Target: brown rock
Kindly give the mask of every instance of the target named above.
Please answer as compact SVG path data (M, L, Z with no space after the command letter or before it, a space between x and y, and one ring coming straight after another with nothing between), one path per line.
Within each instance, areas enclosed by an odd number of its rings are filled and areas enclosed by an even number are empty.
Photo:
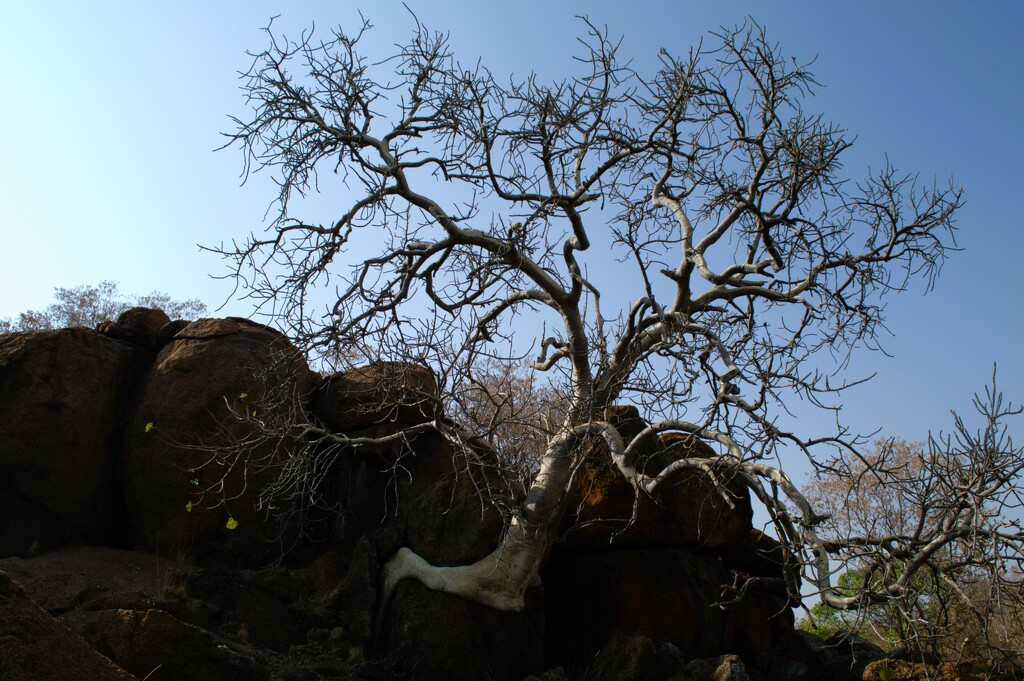
M742 601L723 609L715 605L724 584L732 583L729 571L715 560L676 549L643 550L619 549L612 551L576 552L559 549L554 551L541 572L545 590L546 641L550 662L586 662L602 648L616 630L638 632L655 641L670 642L679 648L686 659L703 658L730 652L746 657L763 656L761 664L770 666L772 650L792 631L793 615L781 597L749 591Z
M115 471L120 423L148 359L143 349L104 337L84 328L10 334L0 338L0 557L49 550L73 542L116 544L125 541L125 522L117 491Z
M494 496L500 494L501 490L489 489L487 480L473 480L479 471L471 470L458 475L451 473L434 483L410 505L405 545L432 564L445 566L470 564L484 557L496 548L504 528L504 521L493 502Z
M687 658L706 657L725 651L733 633L722 611L710 606L728 574L713 562L678 550L657 550L618 549L614 551L590 552L554 551L541 572L545 589L546 639L550 662L587 662L603 647L615 631L639 632L653 640L673 642Z
M97 649L140 678L144 677L151 681L194 681L198 679L215 679L227 681L257 681L268 677L253 650L223 640L200 628L180 621L166 612L153 609L147 611L125 610L106 610L95 612L82 634Z
M785 594L785 579L789 581L794 590L799 591L800 578L799 564L796 558L789 553L785 546L775 539L752 527L747 534L737 541L724 548L720 555L726 565L749 576L778 580L779 582L770 589Z
M462 565L472 563L495 549L505 524L492 502L494 497L508 496L509 488L495 466L482 465L477 458L465 456L437 433L425 433L409 439L403 446L344 453L338 460L338 471L341 530L333 540L341 565L350 565L347 575L332 602L343 613L354 641L361 645L368 642L375 604L378 564L404 545L435 565ZM455 643L440 643L448 629L467 649L458 653L459 667L477 671L453 678L477 678L474 674L493 662L495 670L507 667L520 679L543 661L542 630L530 628L541 615L503 614L448 596L410 590L403 584L388 611L393 633L383 645L390 659L416 661L416 679L437 663L450 670L450 660L439 660L440 653L455 655ZM509 635L524 642L523 660L509 662L514 646L494 645L495 651L488 650L487 641L505 640ZM379 434L393 433L396 426L379 426ZM505 625L512 626L512 633L501 633Z
M877 645L868 640L850 633L838 633L825 640L823 650L819 650L819 657L825 657L824 670L819 676L830 680L841 681L861 681L867 666L873 662L885 657L885 652Z
M391 609L385 643L387 658L396 667L418 681L478 681L483 678L498 681L521 681L524 677L545 670L543 635L544 628L543 597L540 589L533 589L526 594L527 606L522 612L502 612L450 595L430 590L413 580L407 580L398 585Z
M82 679L93 681L132 681L136 678L93 649L77 635L54 619L33 602L18 585L5 572L0 572L0 676L6 681L35 681L42 679L57 681L76 681Z
M336 432L347 433L382 424L412 425L433 419L436 412L438 389L433 372L429 368L411 364L392 362L378 362L335 374L326 378L318 388L314 403L314 412L323 423Z
M370 536L379 554L386 557L402 546L408 546L435 564L452 565L474 560L493 549L502 528L502 520L492 504L494 498L508 499L511 488L496 463L465 455L438 433L430 431L387 445L344 450L337 457L332 477L336 488L330 493L338 509L329 532L328 546L337 551L343 565L362 536ZM389 425L365 429L357 435L373 437L394 433L399 426Z
M373 635L373 625L376 612L378 586L379 562L374 545L364 536L356 546L347 574L337 587L334 596L333 604L342 614L353 642L362 649L368 649Z
M134 307L120 314L115 322L102 322L97 327L97 332L115 339L131 342L145 347L153 351L159 350L162 346L160 333L162 328L171 321L167 314L162 310L154 308Z
M750 676L742 660L737 655L724 655L716 658L693 660L675 675L671 677L671 681L750 681Z
M259 438L259 422L270 422L302 407L316 380L300 355L280 333L247 321L205 319L189 324L160 352L141 389L139 399L127 423L119 472L134 546L167 556L216 554L243 562L262 562L295 544L297 528L255 506L261 491L278 473L277 463L288 454L288 442ZM210 463L214 451L247 440L256 438L252 447L229 461ZM256 412L250 420L232 419L228 403L239 413Z
M492 495L508 497L510 488L493 461L479 460L485 455L468 456L435 432L426 432L387 446L364 447L340 453L335 469L339 518L330 543L337 555L339 566L349 565L345 579L330 600L331 607L342 614L348 634L357 646L368 645L375 611L379 565L396 550L405 545L435 565L466 565L489 553L497 544L504 521L490 501ZM529 673L543 669L542 606L540 593L531 592L529 609L523 613L503 613L448 595L430 591L410 580L400 585L385 615L386 619L376 643L391 665L403 669L416 679L521 679ZM402 429L401 423L376 424L352 434L363 436L384 436ZM340 573L325 562L317 567L317 573Z
M592 550L614 545L620 547L698 547L706 551L719 551L742 539L749 531L752 515L748 491L741 485L722 479L735 506L731 509L706 473L697 469L688 469L678 472L661 486L656 500L636 491L614 465L604 441L594 437L584 445L586 459L577 476L568 505L569 510L561 529L565 546L576 550ZM680 434L663 438L649 438L630 465L652 476L678 458L711 458L715 454L706 444L691 436ZM606 417L620 432L627 443L645 427L634 407L612 407Z
M159 350L172 341L177 334L187 328L191 322L184 320L174 320L162 326L159 330L157 343Z
M342 563L346 564L357 542L364 536L372 536L376 547L382 555L389 555L403 545L406 539L406 527L414 501L439 481L455 471L454 449L446 440L435 433L423 433L386 446L345 449L339 452L331 476L333 487L326 495L338 510L330 520L327 541L328 547L337 551ZM375 437L395 433L395 426L382 426L360 431L361 436Z
M594 660L587 673L587 678L596 681L650 681L667 679L677 671L682 663L682 654L673 644L657 644L645 636L638 633L627 636L619 632L615 632Z
M153 555L105 547L86 547L66 548L26 559L8 558L0 561L0 567L18 581L33 600L51 614L65 617L65 623L76 630L75 611L83 609L94 610L113 602L120 608L147 599L162 599L167 593L179 590L191 567Z

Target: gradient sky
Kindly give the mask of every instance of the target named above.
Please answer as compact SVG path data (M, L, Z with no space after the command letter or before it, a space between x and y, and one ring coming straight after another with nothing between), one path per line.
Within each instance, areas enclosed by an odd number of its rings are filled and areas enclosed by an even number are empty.
M559 76L571 62L583 13L623 37L622 55L632 56L637 70L650 72L660 46L681 55L706 32L753 16L788 53L803 61L818 57L813 70L823 85L808 108L824 112L858 138L845 164L853 178L888 158L899 168L964 186L967 203L959 218L961 252L953 255L929 296L920 285L889 304L886 355L860 354L851 369L859 374L878 372L876 380L846 396L844 418L857 429L919 439L931 428L948 428L950 408L968 412L970 395L988 382L994 361L999 363L1000 382L1010 398L1024 401L1024 363L1020 348L1024 326L1024 287L1020 263L1024 247L1019 205L1024 184L1024 54L1024 2L740 2L631 2L523 0L513 3L407 0L427 28L450 31L454 52L462 63L481 61L497 74ZM210 277L227 273L223 262L197 248L241 237L261 226L274 189L266 177L240 187L241 156L236 149L214 153L230 125L228 114L245 114L237 73L248 67L247 49L263 49L261 29L272 15L290 35L305 27L353 26L359 8L376 27L370 38L383 46L407 38L413 22L400 2L78 2L5 2L0 9L0 56L7 69L2 91L0 167L0 318L49 303L54 289L115 279L128 294L160 290L179 298L201 298L213 309L231 297L231 284ZM221 313L244 315L250 310L244 301L233 300Z

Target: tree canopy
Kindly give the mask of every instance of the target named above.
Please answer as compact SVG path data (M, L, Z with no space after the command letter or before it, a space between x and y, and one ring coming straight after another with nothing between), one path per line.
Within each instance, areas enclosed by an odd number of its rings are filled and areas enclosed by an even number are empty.
M907 567L850 595L833 587L831 559L851 545L818 533L823 518L779 464L802 454L817 467L860 456L863 440L840 425L830 433L800 433L786 426L788 409L797 400L838 412L836 397L850 384L840 376L848 352L877 346L887 296L933 281L954 243L954 222L962 201L960 188L923 182L884 159L864 176L847 176L842 162L853 141L842 128L808 107L817 83L807 65L786 55L754 21L719 31L682 56L662 50L658 70L644 75L622 59L608 31L584 20L579 57L561 81L496 76L481 64L465 68L452 56L446 36L416 23L411 38L384 59L362 56L360 42L370 24L320 37L308 32L293 40L267 29L268 43L242 77L249 112L235 119L227 144L243 151L246 172L272 172L278 184L275 217L265 232L220 250L251 297L275 315L307 350L341 362L354 356L428 364L439 377L441 404L503 404L501 381L488 383L495 363L513 365L529 354L531 379L560 398L560 420L544 431L544 453L527 492L510 513L500 547L468 566L434 567L406 548L397 551L385 568L385 592L405 577L501 609L518 609L547 552L575 470L595 449L583 445L592 436L603 438L615 466L640 495L654 495L681 470L697 467L711 475L730 504L726 481L744 484L772 517L775 531L825 601L843 609L891 598L940 546L965 536L994 544L1021 537L1019 528L991 524L986 514L958 515L934 545L874 536L852 541L891 546ZM673 432L689 434L715 446L715 460L679 458L655 473L638 468L636 456L644 439ZM636 404L649 426L629 440L606 418L607 408L622 403ZM302 220L302 196L322 190L337 209L328 223ZM486 448L489 440L448 419L424 425L454 440ZM303 423L301 432L344 443L346 436ZM488 413L489 428L516 412L497 408Z
M128 295L121 292L116 281L103 281L96 285L81 285L71 288L55 288L55 301L42 310L31 310L20 313L16 319L0 319L0 333L9 333L19 331L46 330L73 327L94 327L101 322L115 320L119 314L132 307L149 307L162 309L173 319L195 319L206 313L206 305L196 299L181 301L175 300L168 294L156 291L143 295Z
M830 539L841 568L836 590L851 603L866 589L887 593L888 598L860 601L856 611L838 611L821 602L812 609L806 626L824 633L855 630L865 632L886 644L949 658L992 656L1005 657L1018 664L1024 655L1020 620L1023 579L1019 522L1024 500L1020 487L1024 448L1014 444L1004 421L1022 411L1006 401L995 385L995 375L991 386L973 402L983 426L974 430L956 413L949 433L932 435L923 443L908 443L899 439L880 440L861 456L834 460L821 468L805 489L807 498L823 517L820 533ZM894 581L901 589L883 588Z

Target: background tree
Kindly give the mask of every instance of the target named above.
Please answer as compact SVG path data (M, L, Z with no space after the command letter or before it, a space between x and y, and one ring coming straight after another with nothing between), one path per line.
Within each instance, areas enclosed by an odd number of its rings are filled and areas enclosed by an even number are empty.
M901 591L875 603L863 602L858 610L840 614L823 602L811 609L807 629L857 631L890 647L899 647L945 659L986 656L1019 664L1024 658L1020 594L1024 583L1019 542L1006 544L968 531L971 525L986 525L1020 537L1019 520L1024 501L1020 488L1024 449L1014 444L1005 427L1005 418L1022 412L1004 401L994 382L982 396L975 396L974 406L984 425L974 431L955 413L952 434L931 436L926 443L908 443L899 439L881 440L863 456L834 460L806 485L806 497L826 517L820 532L842 548L835 553L843 570L838 582L847 597L886 581L893 571L907 571L907 562L921 556L919 569Z
M659 71L643 76L618 59L616 43L589 22L574 76L548 84L533 76L500 80L481 66L465 69L450 54L445 36L417 25L411 40L390 55L363 57L359 39L368 28L289 40L268 28L269 43L243 77L250 111L227 138L243 150L247 171L273 171L280 189L268 232L222 250L253 298L275 314L309 352L338 358L356 344L382 359L426 363L437 372L441 404L470 404L481 367L513 362L532 351L531 369L564 401L564 419L549 431L538 471L508 517L507 529L496 551L472 565L436 567L404 548L391 557L384 570L384 594L405 578L500 609L518 609L546 554L577 466L599 450L584 445L593 436L605 439L613 463L639 494L654 495L680 469L699 466L714 478L742 481L773 518L777 535L792 548L825 602L844 609L891 599L943 546L963 538L1008 551L1021 533L977 512L937 535L855 539L867 545L882 542L897 558L882 578L849 595L833 589L831 561L847 544L818 536L819 515L777 463L803 453L815 466L829 461L829 452L854 457L862 441L842 427L826 434L797 434L784 427L787 402L800 399L827 409L847 383L821 368L821 350L839 355L876 343L886 297L919 279L930 285L951 246L960 189L921 184L886 162L855 182L840 173L850 143L842 129L802 106L816 84L806 66L784 55L754 22L720 32L682 57L662 51ZM715 445L718 459L679 459L659 471L642 472L634 465L642 440L671 431L691 434ZM295 217L301 197L335 174L341 183L336 217L323 225ZM623 402L636 404L650 426L627 443L605 416L607 407ZM485 441L453 421L438 418L426 425L456 442ZM343 445L348 437L302 422L299 433Z
M207 313L206 305L195 299L180 301L175 300L165 293L154 291L146 295L134 296L121 293L116 282L103 280L96 286L82 285L71 288L55 288L55 301L42 310L30 310L19 314L16 319L0 319L0 333L9 333L19 331L45 330L75 327L95 327L99 322L115 320L123 312L132 307L149 307L162 309L173 319L195 319Z
M476 366L474 375L465 377L465 382L457 392L458 402L447 404L452 419L484 439L500 461L507 465L510 473L526 483L539 468L547 444L564 422L567 400L550 387L541 383L535 375L522 363L492 361Z

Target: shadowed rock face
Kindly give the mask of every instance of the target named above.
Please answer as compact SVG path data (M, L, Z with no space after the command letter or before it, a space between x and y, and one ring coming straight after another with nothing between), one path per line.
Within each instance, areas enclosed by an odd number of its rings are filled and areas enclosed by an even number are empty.
M95 650L77 635L54 619L29 598L25 591L4 572L0 572L0 660L2 664L2 678L6 681L36 681L40 679L51 679L55 681L86 679L97 681L133 681L137 678L128 673Z
M126 531L115 474L121 422L151 356L140 346L114 340L85 329L17 333L0 337L0 556L52 549L74 541L105 544L125 543Z
M641 632L654 641L670 642L679 648L686 659L709 657L731 650L749 660L771 665L774 647L792 633L793 616L784 596L753 591L743 601L728 609L715 606L723 587L731 583L732 573L714 557L702 557L677 549L621 549L578 553L556 550L543 569L547 626L546 645L550 663L583 662L592 658L616 632Z
M316 560L312 571L293 566L279 575L237 568L263 568L300 540L295 527L255 507L276 463L293 451L286 440L256 445L239 464L260 462L271 467L209 465L210 447L251 437L253 419L232 420L230 411L257 409L256 420L295 409L348 436L381 436L444 417L434 374L427 368L381 362L319 380L281 333L235 318L170 323L160 311L137 309L99 328L0 336L0 558L79 543L122 546L217 567L220 577L198 579L162 595L130 580L139 553L88 554L88 575L78 579L65 570L86 554L59 553L17 563L34 597L127 670L144 675L160 664L163 678L268 678L280 653L312 655L281 678L321 674L326 656L368 655L375 622L378 572L392 552L405 545L435 565L465 565L496 548L505 523L501 513L523 494L483 452L467 452L431 430L380 447L336 448L323 475L329 510L303 560ZM785 552L775 541L751 528L751 504L745 488L723 479L733 504L727 504L706 472L688 469L666 484L657 500L635 498L633 489L614 467L602 440L586 442L587 459L578 472L557 541L542 572L544 587L530 590L523 613L499 612L407 582L400 585L378 633L379 678L517 681L547 665L589 664L602 649L601 673L641 676L693 658L705 658L717 676L723 653L737 653L754 669L773 670L792 632L793 616L780 585L752 587L740 603L724 610L715 605L724 587L752 575L781 582ZM691 436L650 437L631 464L651 474L678 457L711 458L715 452ZM633 407L612 407L607 415L628 441L646 426ZM501 505L483 502L489 494L503 500Z
M256 461L269 466L287 455L288 442L261 442L233 465L207 465L213 448L253 436L253 425L232 419L228 404L239 410L291 410L308 400L316 380L302 358L280 333L245 321L205 319L187 325L160 352L142 384L138 398L126 421L119 472L134 546L171 557L182 552L213 552L247 562L271 559L298 541L297 528L256 507L260 491L270 479L271 471L260 473ZM267 396L275 392L284 398L268 406ZM273 413L256 414L257 418L273 418ZM237 526L228 529L228 520L233 518Z
M430 420L434 417L438 388L434 374L429 368L396 362L377 362L337 373L327 377L317 390L313 408L316 415L323 423L336 432L350 433L373 426L386 425L412 425Z
M727 503L707 473L697 469L682 470L660 487L658 498L640 497L614 466L604 441L595 439L583 445L589 449L569 496L568 512L561 528L561 537L541 573L545 585L546 647L549 664L581 663L591 659L607 643L614 632L640 632L655 642L671 642L688 658L704 658L732 651L765 668L771 668L779 644L793 633L793 617L782 581L786 554L778 543L751 527L752 509L747 489L738 483L720 477L733 505ZM690 435L672 434L662 437L650 437L630 464L652 476L678 458L714 458L712 448ZM628 442L646 427L633 406L610 407L606 416ZM725 597L723 590L750 577L770 578L774 582L749 588L742 601L724 609L715 605Z

